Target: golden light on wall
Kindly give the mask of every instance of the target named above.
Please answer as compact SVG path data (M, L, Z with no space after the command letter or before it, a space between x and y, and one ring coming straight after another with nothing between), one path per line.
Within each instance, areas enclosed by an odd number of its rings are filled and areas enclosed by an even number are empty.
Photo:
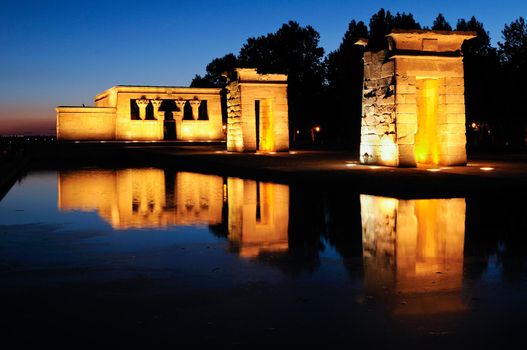
M382 292L382 288L390 287L397 296L413 301L404 304L396 303L392 306L395 314L412 314L458 312L466 309L460 294L462 286L465 219L466 204L464 198L415 200L406 200L366 195L360 195L365 278L365 287L370 293Z
M272 99L260 99L259 121L260 135L259 146L259 150L264 151L271 152L276 151L274 133L274 123L273 106Z
M236 78L227 85L227 150L233 152L250 152L261 151L266 152L289 151L289 132L287 86L287 75L281 74L259 74L255 68L236 68Z
M360 163L393 166L416 166L420 164L453 165L466 165L466 135L464 95L464 76L461 46L464 41L476 37L474 32L445 32L426 30L393 30L387 37L389 50L372 51L366 50L364 54L364 72L360 151ZM361 39L357 44L363 45L367 42Z
M437 117L438 111L438 79L417 79L417 132L415 135L415 141L414 150L416 162L426 164L439 164L439 141Z
M95 107L57 107L57 140L116 140L131 141L194 140L211 141L224 139L224 132L222 128L221 99L220 93L221 89L215 88L188 88L165 86L115 86L95 96ZM183 120L183 109L186 104L190 105L192 111L190 120ZM133 115L133 108L138 108L138 115ZM147 116L149 108L152 108L152 113ZM202 104L204 113L199 112Z

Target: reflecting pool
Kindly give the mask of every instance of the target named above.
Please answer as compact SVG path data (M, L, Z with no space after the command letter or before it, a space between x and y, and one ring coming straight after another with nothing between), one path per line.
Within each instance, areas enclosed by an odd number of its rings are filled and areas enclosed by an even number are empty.
M527 239L525 235L526 205L507 194L497 199L474 193L463 198L397 198L365 193L341 184L276 183L156 168L84 168L28 173L0 202L0 257L1 329L20 344L77 344L131 346L185 345L266 348L279 345L304 346L360 345L377 347L393 345L440 347L492 347L523 343L524 318L527 313Z

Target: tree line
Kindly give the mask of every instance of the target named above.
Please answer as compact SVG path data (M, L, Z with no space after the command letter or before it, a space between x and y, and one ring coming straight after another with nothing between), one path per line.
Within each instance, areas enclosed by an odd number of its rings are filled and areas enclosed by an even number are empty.
M519 148L525 145L527 118L527 109L523 106L527 95L527 30L524 18L520 17L504 27L501 40L496 47L492 46L491 39L483 24L474 17L458 20L454 28L442 14L438 14L431 27L420 26L411 13L391 13L382 9L371 17L368 25L361 21L351 20L338 48L326 55L324 49L319 46L320 34L311 26L302 26L293 21L283 24L276 32L247 39L237 55L230 53L222 57L213 59L206 67L206 75L196 75L191 83L191 87L225 87L227 82L225 77L232 76L235 67L246 67L257 68L260 73L283 73L288 75L288 91L291 143L297 146L312 142L312 130L316 125L321 129L316 141L339 148L358 149L360 138L363 68L362 56L364 48L354 44L360 38L368 38L368 50L379 50L385 48L387 34L393 29L427 29L449 31L475 31L478 37L463 43L465 79L465 98L468 148Z

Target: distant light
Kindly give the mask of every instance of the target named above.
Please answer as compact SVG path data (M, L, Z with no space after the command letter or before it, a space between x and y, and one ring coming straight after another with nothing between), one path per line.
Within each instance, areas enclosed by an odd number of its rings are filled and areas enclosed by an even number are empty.
M227 127L224 123L222 127L224 131L225 130L226 130Z
M357 164L351 163L346 163L345 166L349 167L353 167L357 166Z
M430 169L426 169L427 171L434 172L438 172L442 170L439 168L432 168Z
M295 151L290 151L289 154L294 154L292 155L299 153Z
M477 126L477 125L474 121L471 125L473 129L474 127L474 130Z
M480 167L480 170L485 171L491 171L495 169L492 167Z
M315 129L316 132L320 132L321 129L320 126L316 126Z
M106 141L100 141L100 143L106 143Z
M297 129L296 134L300 134L300 130L298 130Z

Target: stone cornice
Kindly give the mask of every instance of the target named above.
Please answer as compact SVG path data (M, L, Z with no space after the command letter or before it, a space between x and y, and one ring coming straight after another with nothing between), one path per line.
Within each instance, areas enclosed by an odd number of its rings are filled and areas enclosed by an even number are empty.
M190 87L168 86L152 86L130 85L116 85L96 95L94 100L97 101L106 98L111 93L128 93L149 94L168 95L166 94L175 95L215 95L219 96L222 89L220 88L194 88Z

